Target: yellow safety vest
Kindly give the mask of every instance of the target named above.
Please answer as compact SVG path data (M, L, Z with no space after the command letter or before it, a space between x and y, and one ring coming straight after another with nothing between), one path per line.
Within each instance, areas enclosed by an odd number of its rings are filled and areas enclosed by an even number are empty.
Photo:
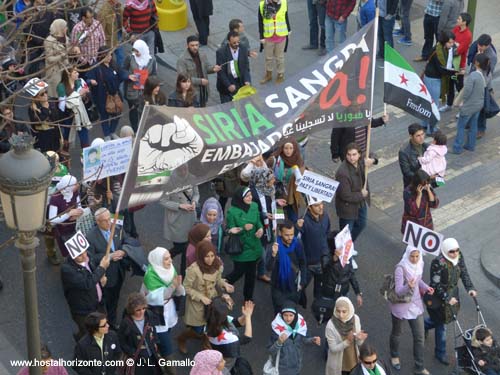
M260 12L263 18L263 34L264 38L271 38L275 34L278 36L288 36L288 29L286 21L287 4L287 0L282 0L280 9L276 14L275 19L265 19L263 10L264 8L265 1L260 1Z

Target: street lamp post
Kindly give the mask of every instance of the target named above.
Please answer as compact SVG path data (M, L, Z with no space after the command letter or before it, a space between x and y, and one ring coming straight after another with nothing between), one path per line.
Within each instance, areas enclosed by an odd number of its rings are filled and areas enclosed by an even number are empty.
M16 247L20 250L23 273L25 306L28 359L32 361L41 359L40 337L36 277L36 263L35 250L39 242L36 236L37 230L41 229L45 223L47 200L47 190L50 184L55 168L55 164L50 162L42 153L33 149L34 139L31 135L15 135L9 140L12 146L11 150L0 158L0 197L4 212L6 226L17 231ZM30 375L42 375L42 368L38 366L30 368Z

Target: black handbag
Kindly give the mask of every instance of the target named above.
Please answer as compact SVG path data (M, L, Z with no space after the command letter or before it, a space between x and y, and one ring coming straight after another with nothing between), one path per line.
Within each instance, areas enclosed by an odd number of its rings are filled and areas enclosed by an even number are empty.
M443 304L443 302L438 296L434 294L431 295L427 293L423 295L423 301L425 305L428 309L435 310L441 308Z
M318 322L319 325L329 320L333 314L335 303L337 298L331 298L322 297L314 299L311 308L313 314Z
M232 234L230 233L224 247L224 250L227 255L233 256L242 254L243 250L243 245L240 236L237 234Z
M494 98L491 94L490 90L487 88L485 88L485 92L484 103L483 112L486 118L487 119L491 118L495 116L500 112L500 108L498 104Z

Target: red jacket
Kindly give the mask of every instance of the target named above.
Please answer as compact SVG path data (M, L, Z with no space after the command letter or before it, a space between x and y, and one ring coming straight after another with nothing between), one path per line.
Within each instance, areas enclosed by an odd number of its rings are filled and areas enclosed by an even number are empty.
M455 41L460 45L457 49L457 55L461 55L460 64L460 68L465 68L466 66L467 53L470 45L472 42L472 34L469 28L467 27L461 32L459 26L455 26L452 31L455 36Z
M356 0L328 0L326 8L326 13L331 19L338 20L341 16L346 20L353 10L356 4Z

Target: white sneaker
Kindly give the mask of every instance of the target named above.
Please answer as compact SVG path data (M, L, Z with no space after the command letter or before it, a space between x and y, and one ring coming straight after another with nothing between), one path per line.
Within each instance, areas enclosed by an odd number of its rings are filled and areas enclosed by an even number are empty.
M353 269L356 270L358 269L358 266L355 260L353 259L355 258L351 258L350 262L351 262Z
M358 251L354 250L352 252L352 256L358 256L359 255Z
M451 110L451 106L447 105L445 105L439 108L439 112L446 112L450 110Z

